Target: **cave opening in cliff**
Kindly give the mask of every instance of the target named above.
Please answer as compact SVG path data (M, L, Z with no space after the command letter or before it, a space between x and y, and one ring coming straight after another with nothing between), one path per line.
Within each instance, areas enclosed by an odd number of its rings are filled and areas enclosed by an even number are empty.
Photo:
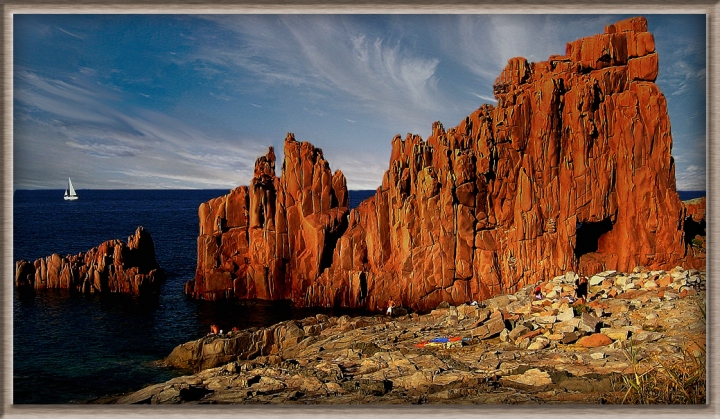
M692 217L687 217L683 225L684 235L684 240L686 245L692 245L694 240L696 236L706 236L706 223L704 218L699 222L695 221Z
M578 259L583 255L598 251L598 244L600 237L612 230L613 224L609 218L606 218L598 222L584 222L578 223L576 230L576 243L574 252L576 257Z

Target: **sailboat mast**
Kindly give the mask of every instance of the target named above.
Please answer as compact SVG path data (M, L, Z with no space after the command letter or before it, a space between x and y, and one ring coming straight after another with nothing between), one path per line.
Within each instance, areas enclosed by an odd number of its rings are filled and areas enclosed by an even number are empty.
M64 199L67 200L75 200L79 199L75 191L70 178L68 178L68 186L66 190L65 189Z

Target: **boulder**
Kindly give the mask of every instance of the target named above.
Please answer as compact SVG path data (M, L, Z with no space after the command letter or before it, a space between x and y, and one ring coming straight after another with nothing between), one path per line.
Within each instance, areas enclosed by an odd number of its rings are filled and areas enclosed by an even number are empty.
M577 340L576 344L583 347L590 348L605 346L611 344L612 340L607 336L601 333L596 333L591 335L583 337Z
M480 339L484 339L493 337L499 335L505 328L505 323L501 315L493 315L485 322L483 324L472 330L472 335Z

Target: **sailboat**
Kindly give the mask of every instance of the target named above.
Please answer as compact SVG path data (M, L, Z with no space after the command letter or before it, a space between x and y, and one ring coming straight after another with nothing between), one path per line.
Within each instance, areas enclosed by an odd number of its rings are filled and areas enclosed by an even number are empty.
M68 187L65 191L64 198L64 200L75 200L79 199L74 189L71 181L69 177L68 179Z

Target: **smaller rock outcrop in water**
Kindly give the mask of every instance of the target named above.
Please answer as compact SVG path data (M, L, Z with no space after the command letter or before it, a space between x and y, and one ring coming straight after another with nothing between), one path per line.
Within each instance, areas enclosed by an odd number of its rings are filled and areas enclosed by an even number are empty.
M107 241L85 252L74 255L61 256L56 254L30 262L26 260L16 261L15 286L22 290L63 289L85 293L107 292L137 294L158 293L160 284L165 280L165 274L156 261L154 243L149 232L142 227L138 227L134 234L128 238L127 243L117 239Z

